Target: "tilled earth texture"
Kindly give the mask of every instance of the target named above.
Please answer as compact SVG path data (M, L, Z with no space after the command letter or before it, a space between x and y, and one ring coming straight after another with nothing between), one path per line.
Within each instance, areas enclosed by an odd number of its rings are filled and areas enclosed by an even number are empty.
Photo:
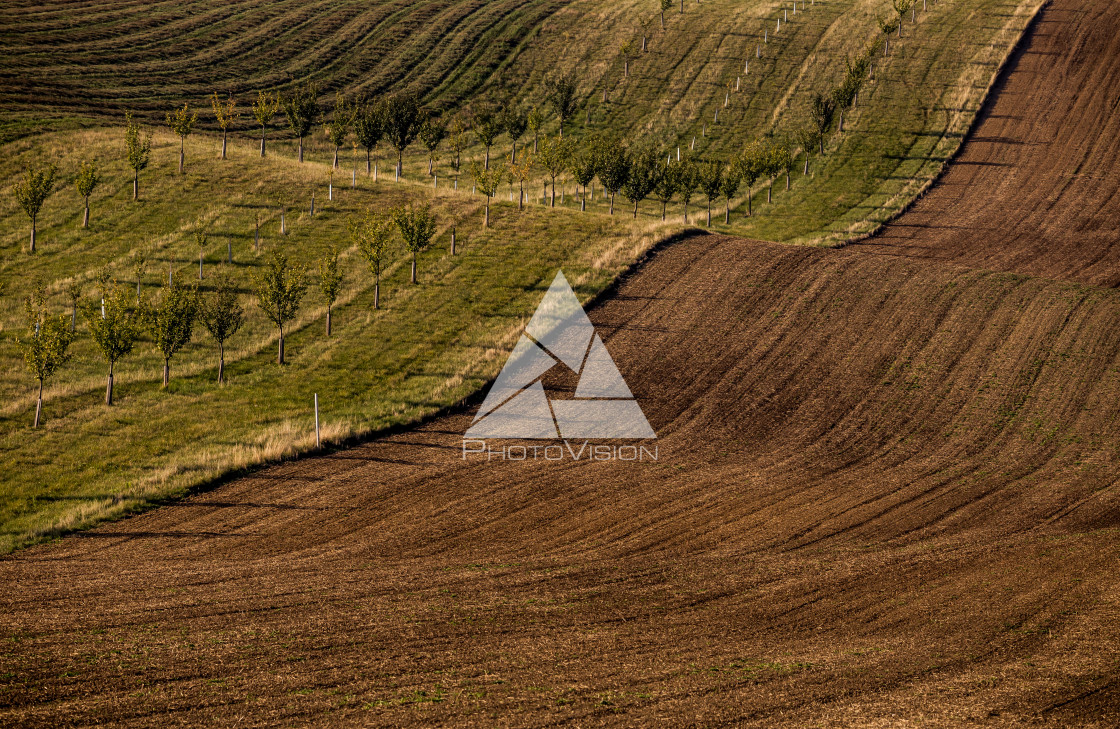
M0 723L15 726L307 725L904 727L908 726L1120 726L1120 311L1118 250L1120 4L1058 0L1043 11L945 179L880 237L840 250L807 249L700 234L658 249L589 314L658 436L656 461L463 459L462 438L474 411L448 416L349 450L275 466L166 507L0 560ZM573 383L559 377L548 384L563 398Z

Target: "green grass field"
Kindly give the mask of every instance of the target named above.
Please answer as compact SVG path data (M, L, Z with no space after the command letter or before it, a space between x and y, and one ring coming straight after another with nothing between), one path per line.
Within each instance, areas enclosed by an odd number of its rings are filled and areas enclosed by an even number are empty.
M623 200L611 218L600 189L582 214L569 179L557 210L540 205L541 177L528 186L534 202L520 213L503 185L488 230L480 229L482 202L464 175L455 191L444 151L435 191L419 146L405 157L406 182L392 182L384 148L379 183L358 174L358 189L349 187L359 153L345 148L333 201L327 201L330 149L317 128L302 166L294 161L294 142L274 128L268 159L258 158L255 132L248 125L231 141L229 160L216 160L220 141L209 131L188 138L186 175L175 174L179 141L158 125L152 163L141 175L141 201L133 203L119 116L130 108L155 125L175 102L203 105L210 90L232 90L245 105L258 87L285 88L295 79L313 78L327 89L379 92L408 85L427 90L426 102L447 110L501 93L532 100L547 72L574 70L587 104L567 130L578 139L601 129L659 140L669 151L697 139L697 154L727 156L758 135L788 133L803 123L806 98L838 81L845 59L877 34L874 17L889 5L881 0L830 0L797 15L753 58L758 36L775 19L779 3L712 0L669 13L662 32L652 2L585 2L345 4L340 8L281 2L28 6L0 21L0 71L11 81L0 94L0 173L6 185L0 204L0 280L8 288L0 302L0 456L5 464L0 502L0 551L157 502L226 473L305 450L313 444L311 399L319 393L327 439L340 440L413 420L476 391L500 367L515 336L559 266L585 299L591 298L655 241L683 228L678 202L662 224L657 203L646 201L636 221ZM714 229L767 239L816 244L838 243L872 230L926 187L961 141L999 64L1038 4L1033 0L938 0L879 63L859 106L805 179L797 166L789 193L779 181L771 205L758 187L747 219L745 194L732 201L732 225L713 214ZM227 353L228 386L216 387L216 349L201 331L173 362L171 387L160 389L161 361L149 341L117 365L117 404L102 405L106 367L80 326L73 359L47 386L43 428L31 430L35 392L14 337L22 329L21 300L37 277L47 284L53 310L68 311L63 287L76 278L91 300L96 270L106 264L115 278L135 286L130 256L140 247L151 251L142 286L150 296L172 275L198 280L198 253L190 232L201 220L209 227L203 290L231 245L234 272L245 293L248 322ZM279 248L309 266L328 245L342 246L346 278L331 339L323 335L324 308L313 283L288 341L288 366L274 365L276 336L249 296L249 275L268 251ZM382 285L382 311L372 312L372 279L346 238L346 218L408 200L431 201L441 222L434 246L420 256L420 285L408 285L408 263L400 251ZM40 216L38 252L26 253L28 223L8 191L25 164L55 160L64 177ZM81 204L71 181L81 159L98 158L107 178L92 198L92 226L80 230ZM647 54L635 53L626 78L618 48L646 34ZM458 228L459 255L448 254L449 227ZM264 244L255 251L252 230L259 214ZM281 206L287 206L288 236L277 234ZM477 160L483 151L475 144L464 156ZM314 191L318 214L306 215ZM691 223L704 200L696 196ZM503 136L494 154L509 149Z

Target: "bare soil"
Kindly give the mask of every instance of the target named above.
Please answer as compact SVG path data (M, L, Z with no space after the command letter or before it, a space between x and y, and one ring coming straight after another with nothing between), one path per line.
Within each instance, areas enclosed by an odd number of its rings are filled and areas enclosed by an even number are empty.
M1091 284L1120 280L1111 258L1118 217L1115 118L1101 111L1103 86L1116 98L1120 11L1110 3L1058 0L1043 15L946 180L879 239L842 250L806 249L700 234L657 251L589 314L659 437L657 462L463 460L460 448L469 410L352 449L279 465L160 509L0 560L0 723L22 727L115 722L123 726L219 725L693 726L824 727L983 726L1115 727L1120 712L1120 293ZM1057 147L1037 157L1040 102L1097 119L1063 145L1091 178L1073 176Z
M967 265L1116 287L1120 280L1120 3L1089 0L1056 0L1044 8L995 86L960 154L936 185L906 214L861 247L868 252L962 263Z

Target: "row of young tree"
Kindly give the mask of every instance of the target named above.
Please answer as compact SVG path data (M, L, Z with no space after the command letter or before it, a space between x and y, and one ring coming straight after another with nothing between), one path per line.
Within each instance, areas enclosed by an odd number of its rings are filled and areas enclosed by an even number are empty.
M218 348L217 382L225 382L225 344L242 328L245 312L237 282L224 269L218 273L211 292L203 294L197 282L186 283L169 273L169 280L158 296L148 299L140 293L144 258L136 259L136 293L118 282L111 283L108 268L101 269L96 282L100 301L84 301L81 284L73 280L65 290L73 308L70 314L51 314L46 302L45 287L39 282L24 301L26 329L18 338L27 368L39 386L33 427L40 426L43 390L47 380L69 361L80 314L95 345L108 366L105 404L113 404L114 372L118 361L132 353L140 338L146 335L163 359L163 388L169 385L172 358L190 342L200 322ZM351 238L374 278L374 308L379 309L381 276L397 238L411 257L411 283L417 284L417 254L430 244L438 223L430 207L407 204L383 213L373 213L349 224ZM309 285L307 269L275 250L251 280L256 304L278 332L277 364L285 364L285 332L300 310ZM317 260L318 288L326 306L325 335L332 335L332 310L341 293L344 279L338 248L331 247Z

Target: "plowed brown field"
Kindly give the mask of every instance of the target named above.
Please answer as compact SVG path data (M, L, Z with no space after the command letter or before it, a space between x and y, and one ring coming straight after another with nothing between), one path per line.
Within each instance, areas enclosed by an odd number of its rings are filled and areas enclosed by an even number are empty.
M1116 226L1116 140L1095 134L1117 122L1102 111L1081 163L1102 179L1063 178L1064 158L1038 171L1041 199L1027 183L1038 125L1019 121L994 142L984 132L1015 88L1012 115L1027 119L1044 96L1039 69L1066 69L1050 97L1068 93L1096 109L1099 85L1120 88L1113 54L1120 16L1110 3L1060 0L1045 11L956 168L884 237L842 250L803 249L716 236L696 235L657 251L589 314L659 437L657 462L503 462L461 458L460 443L473 408L349 450L276 466L172 505L0 561L0 721L9 725L119 724L578 726L1117 726L1120 716L1120 292L1056 278L1109 283L1107 226ZM876 255L920 216L963 229L947 234L921 233L934 251L911 259ZM951 196L966 174L970 203L922 211ZM929 257L1046 274L1047 278L981 270ZM968 242L1004 251L1001 266L972 251ZM992 172L968 161L978 153L1008 165ZM1044 197L1069 232L1035 212ZM1021 198L1005 191L1016 175ZM1032 72L1033 54L1049 59Z
M1120 3L1089 0L1059 0L1044 8L1010 62L959 155L936 185L902 217L864 245L863 249L891 255L954 261L972 266L1066 279L1106 286L1120 286Z

